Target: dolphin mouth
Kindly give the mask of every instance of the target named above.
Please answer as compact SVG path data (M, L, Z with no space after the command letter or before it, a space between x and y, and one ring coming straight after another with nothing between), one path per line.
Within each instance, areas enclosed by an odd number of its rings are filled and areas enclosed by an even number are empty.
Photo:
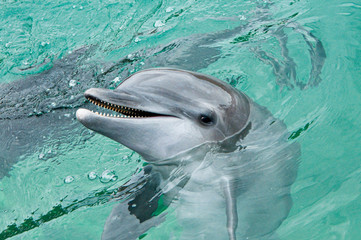
M102 100L94 96L88 95L86 95L87 100L91 103L105 109L111 110L111 111L115 112L115 114L111 114L102 112L95 112L91 110L94 113L100 116L106 117L125 118L140 118L161 117L174 117L174 116L150 112L138 109L125 106L112 103Z

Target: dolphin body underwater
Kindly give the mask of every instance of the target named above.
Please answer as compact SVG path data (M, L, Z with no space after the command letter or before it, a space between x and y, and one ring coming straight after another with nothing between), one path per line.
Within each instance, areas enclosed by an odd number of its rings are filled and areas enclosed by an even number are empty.
M148 164L137 174L120 188L115 197L122 200L113 209L105 224L102 239L136 239L144 234L151 228L164 222L169 206L175 209L177 222L183 230L180 239L277 239L275 231L287 216L292 204L290 188L296 177L300 149L298 143L288 141L289 134L284 123L277 119L264 107L257 104L245 95L219 79L199 73L173 69L150 69L138 72L124 80L115 90L92 88L85 92L85 97L94 104L112 111L112 113L100 113L81 108L76 113L77 119L85 126L124 145L140 154Z

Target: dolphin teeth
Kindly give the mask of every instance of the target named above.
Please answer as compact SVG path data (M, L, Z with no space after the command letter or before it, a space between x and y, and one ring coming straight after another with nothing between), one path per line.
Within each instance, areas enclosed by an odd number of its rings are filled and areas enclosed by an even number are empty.
M95 105L114 111L116 113L120 113L119 115L117 114L111 114L95 112L97 114L101 116L105 116L109 117L109 116L113 117L122 118L145 118L160 115L162 114L158 114L149 112L139 109L131 108L132 107L123 106L101 100L95 99L89 97L88 100Z

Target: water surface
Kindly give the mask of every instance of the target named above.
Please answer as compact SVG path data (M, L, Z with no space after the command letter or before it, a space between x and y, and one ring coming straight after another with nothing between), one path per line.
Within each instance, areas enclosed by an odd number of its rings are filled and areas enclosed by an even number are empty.
M358 239L360 234L361 210L361 168L360 164L361 116L361 72L360 67L361 3L345 1L217 1L112 1L1 1L0 6L0 114L2 157L0 188L0 239L99 239L106 219L113 205L107 202L108 196L144 164L138 155L103 136L95 135L76 122L74 115L76 108L85 104L81 94L89 87L114 87L129 74L145 68L171 65L210 74L228 82L251 97L256 102L267 107L275 116L285 122L292 135L302 146L302 156L297 179L292 188L293 207L289 216L277 231L281 239ZM305 30L321 41L327 55L318 82L312 85L312 54L302 34ZM144 239L170 239L170 234L176 239L182 231L176 227L174 216L170 215L166 223L152 230ZM291 74L279 76L275 70L275 61L281 66L281 73L285 73L293 63L297 74L295 78ZM284 57L282 46L287 46L291 60ZM281 38L276 33L281 26L284 33ZM267 53L274 61L268 61L262 53ZM103 177L92 179L93 173Z

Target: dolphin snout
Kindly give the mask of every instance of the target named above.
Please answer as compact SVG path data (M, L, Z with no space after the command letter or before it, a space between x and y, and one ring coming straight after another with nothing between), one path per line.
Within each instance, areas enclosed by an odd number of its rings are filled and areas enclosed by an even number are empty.
M80 108L80 110L79 108L76 112L76 117L78 120L79 121L84 124L84 123L86 120L86 118L88 110Z
M84 95L85 97L96 94L99 90L96 88L91 88L87 90L84 92Z

